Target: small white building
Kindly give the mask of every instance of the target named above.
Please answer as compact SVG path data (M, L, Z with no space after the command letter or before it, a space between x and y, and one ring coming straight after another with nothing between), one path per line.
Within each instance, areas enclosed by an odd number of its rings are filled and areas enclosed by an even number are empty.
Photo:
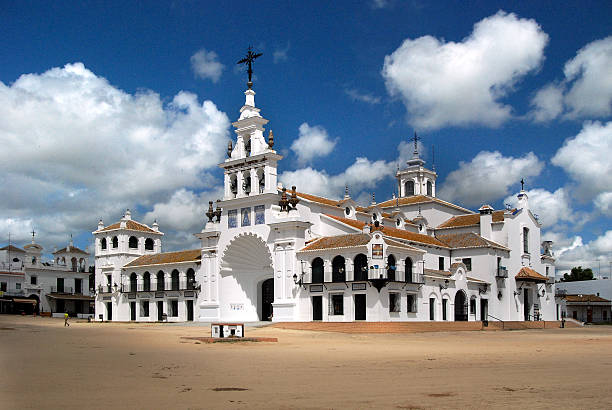
M228 158L219 165L224 171L224 196L214 204L211 200L202 231L195 234L201 242L200 249L165 253L160 252L162 235L156 223L150 227L132 220L129 212L118 222L107 227L101 222L93 233L96 243L96 317L105 320L197 320L209 322L282 321L394 321L555 320L554 259L548 242L541 253L540 224L530 210L526 192L521 189L517 209L496 210L485 204L476 212L436 197L436 172L426 168L415 147L413 158L397 174L399 197L362 207L352 200L347 189L343 200L324 198L281 186L277 181L277 167L282 158L274 149L274 135L264 137L266 121L255 104L255 92L248 87L238 120L233 123L237 139L228 146Z
M595 323L608 322L612 321L611 301L594 294L563 294L558 296L561 307L562 317L572 318L587 323Z

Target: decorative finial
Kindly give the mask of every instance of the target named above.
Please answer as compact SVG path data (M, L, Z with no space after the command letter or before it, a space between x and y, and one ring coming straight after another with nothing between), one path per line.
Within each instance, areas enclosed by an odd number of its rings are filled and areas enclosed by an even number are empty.
M289 211L289 201L287 197L287 192L286 194L287 189L284 187L282 189L282 193L280 201L279 199L279 204L281 212L284 211Z
M417 135L416 131L415 131L413 139L414 143L414 151L413 153L418 156L418 140L420 140L420 139Z
M253 74L252 65L254 61L254 60L262 55L262 53L254 53L250 44L247 52L246 57L237 62L237 64L245 64L247 65L248 81L247 85L250 90L252 87L252 72Z
M293 209L297 209L297 205L299 202L300 201L298 197L297 198L296 186L292 186L292 192L289 201L290 204Z
M209 201L209 206L208 210L205 214L208 218L208 222L213 222L213 219L215 215L215 213L213 209L213 201Z
M231 158L231 156L233 149L232 142L231 139L228 143L228 147L227 152L228 158Z
M216 222L219 223L221 219L222 214L222 210L220 206L220 199L217 199L216 204L216 208L215 212Z
M523 178L522 178L520 182L521 184L521 191L525 190L524 189L524 186L525 182Z
M348 185L345 185L345 194L344 198L346 199L350 198L349 192L349 188Z
M274 136L272 130L269 131L269 135L268 142L269 148L273 148L274 144Z
M375 194L376 193L372 192L372 196L371 205L376 205Z

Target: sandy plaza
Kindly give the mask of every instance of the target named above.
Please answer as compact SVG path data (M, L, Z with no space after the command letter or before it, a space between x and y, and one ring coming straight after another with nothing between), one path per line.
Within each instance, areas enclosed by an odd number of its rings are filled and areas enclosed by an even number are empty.
M291 330L271 326L246 328L247 337L277 337L279 342L204 343L182 337L207 337L211 329L205 325L71 322L68 328L61 319L1 315L0 322L0 364L4 370L0 379L0 409L55 408L192 408L395 408L399 409L460 408L609 408L610 396L607 391L612 371L612 326L594 326L578 328L505 331L477 331L391 334L368 334Z

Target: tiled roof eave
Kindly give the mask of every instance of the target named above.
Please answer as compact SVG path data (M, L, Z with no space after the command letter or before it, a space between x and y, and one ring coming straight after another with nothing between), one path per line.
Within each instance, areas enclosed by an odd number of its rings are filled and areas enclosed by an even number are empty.
M367 244L364 244L360 245L355 245L339 247L329 247L313 249L303 249L296 252L297 253L308 253L320 251L336 250L341 249L363 248L367 248Z
M168 262L163 262L157 263L141 264L131 265L131 261L130 264L126 264L122 269L123 270L130 268L148 267L151 266L171 265L184 264L190 264L194 263L197 264L201 263L201 259L197 259L193 260L184 261Z

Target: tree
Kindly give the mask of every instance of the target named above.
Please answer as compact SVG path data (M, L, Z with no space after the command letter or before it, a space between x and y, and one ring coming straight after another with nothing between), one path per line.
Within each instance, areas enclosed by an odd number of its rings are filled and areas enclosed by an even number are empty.
M579 265L578 267L573 267L570 274L565 273L563 277L562 281L567 282L574 281L593 280L593 273L591 268L582 269Z

